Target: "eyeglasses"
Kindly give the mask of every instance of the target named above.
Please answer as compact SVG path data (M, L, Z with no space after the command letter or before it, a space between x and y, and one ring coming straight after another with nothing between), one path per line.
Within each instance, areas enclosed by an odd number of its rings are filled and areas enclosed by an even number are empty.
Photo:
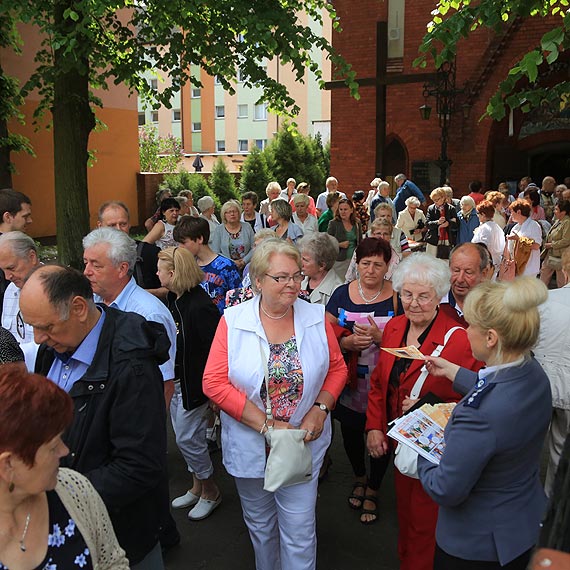
M300 271L292 275L284 275L274 276L266 273L265 275L273 279L276 283L283 284L288 284L291 280L298 284L302 282L304 278L303 274Z
M20 311L19 310L16 316L16 328L18 336L23 340L25 340L26 332L25 324L22 316Z
M411 305L415 301L421 306L428 305L434 300L435 296L424 293L415 296L411 293L406 291L402 291L400 295L402 302Z

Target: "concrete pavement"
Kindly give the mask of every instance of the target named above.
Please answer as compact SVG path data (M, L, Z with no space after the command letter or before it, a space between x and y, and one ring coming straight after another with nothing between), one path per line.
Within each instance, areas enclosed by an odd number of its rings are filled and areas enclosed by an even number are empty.
M327 478L320 484L317 505L318 559L318 570L397 570L399 566L396 553L397 527L392 471L390 467L379 494L379 520L375 525L366 526L359 523L359 512L349 508L347 501L353 479L351 469L342 446L340 429L336 429L332 449L333 462ZM248 533L243 521L239 499L232 479L226 472L221 463L221 452L216 452L212 455L216 471L215 475L223 496L222 504L208 519L195 522L186 519L187 509L172 511L182 538L179 546L172 549L165 558L166 570L254 570L254 556ZM171 498L187 492L190 479L186 466L176 446L171 430L169 430L169 466Z

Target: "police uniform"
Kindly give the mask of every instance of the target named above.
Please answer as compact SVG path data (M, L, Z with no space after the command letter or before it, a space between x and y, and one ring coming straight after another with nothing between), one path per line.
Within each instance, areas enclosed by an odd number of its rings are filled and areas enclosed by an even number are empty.
M438 554L434 570L449 568L479 568L482 561L492 563L489 568L499 568L508 564L518 568L516 561L521 560L520 568L526 568L525 555L536 543L546 500L539 477L541 451L551 416L551 397L549 379L534 358L526 358L510 364L490 367L480 371L478 375L461 367L454 381L454 389L466 395L456 407L445 431L446 449L441 462L438 466L420 457L418 461L419 476L426 492L440 506L436 534L437 547L454 562L438 564Z

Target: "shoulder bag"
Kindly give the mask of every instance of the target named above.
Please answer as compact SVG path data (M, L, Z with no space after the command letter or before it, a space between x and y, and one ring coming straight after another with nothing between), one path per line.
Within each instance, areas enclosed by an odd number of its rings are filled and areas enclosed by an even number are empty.
M418 479L417 462L418 454L409 447L398 442L395 452L394 465L403 475ZM410 399L418 399L424 383L428 375L427 368L423 365L421 372L412 389L410 395ZM445 335L443 345L438 345L430 356L438 357L454 332L457 330L466 330L458 326L450 328Z
M511 281L515 279L516 273L516 263L514 259L512 259L508 248L508 243L505 243L502 259L500 264L497 277L497 281Z
M276 429L268 426L265 436L267 444L270 449L265 468L264 490L274 492L280 488L310 481L312 477L312 456L311 451L304 441L308 430L294 429ZM264 369L266 392L266 421L274 420L269 393L269 375L267 361L260 339L259 341L260 352Z

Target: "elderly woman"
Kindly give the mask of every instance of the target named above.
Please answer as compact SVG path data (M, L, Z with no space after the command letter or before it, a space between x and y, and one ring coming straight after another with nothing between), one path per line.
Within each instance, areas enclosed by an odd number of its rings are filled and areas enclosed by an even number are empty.
M476 207L477 214L479 218L480 224L475 230L472 242L485 244L491 256L494 268L496 274L500 265L505 245L505 237L502 229L494 220L495 208L491 202L487 200L482 200Z
M210 238L208 244L211 246L214 231L219 224L219 222L215 214L215 202L211 196L203 196L197 201L198 208L201 212L199 217L203 218L208 222L210 230Z
M340 397L333 416L340 421L344 447L353 469L354 481L348 500L350 508L362 510L360 521L364 524L371 524L377 521L377 493L386 470L388 457L371 458L369 474L367 476L365 437L366 409L371 373L378 359L383 327L371 317L387 317L395 314L398 310L397 298L393 291L391 282L385 279L392 253L388 241L376 238L365 238L355 250L359 278L336 289L326 307L327 317L335 326L342 351L349 356L349 385Z
M273 201L279 198L282 190L278 182L273 181L268 183L266 190L267 199L263 200L260 204L260 213L266 218L268 226L273 227L276 223L271 219L270 205Z
M297 194L302 194L306 195L309 200L309 204L307 208L308 213L316 218L316 208L314 200L309 194L310 190L310 185L306 182L301 182L297 187ZM295 195L294 195L289 202L292 208L293 212L297 211L296 210L294 201Z
M418 198L414 196L412 196L405 200L406 208L399 213L396 227L402 230L405 234L407 238L416 241L420 241L426 229L426 219L423 211L419 208L421 204Z
M209 352L220 317L220 313L208 294L200 285L204 277L192 253L183 247L163 249L158 256L158 275L162 287L168 289L167 305L177 326L177 338L175 370L177 382L170 407L171 416L177 445L185 460L192 477L192 487L183 495L172 500L172 508L192 508L187 515L190 520L200 520L208 517L221 502L221 494L213 478L213 468L206 439L208 400L202 391L202 378Z
M303 237L303 231L301 227L291 221L292 213L291 207L287 201L280 198L271 203L270 209L271 211L271 217L276 224L272 229L275 231L276 236L284 240L288 240L290 243L295 244Z
M241 272L250 260L253 254L254 237L254 233L249 223L240 221L241 209L239 203L234 200L229 200L221 207L221 215L222 223L216 227L212 240L211 248L215 252L225 256L233 261Z
M551 414L551 395L548 377L530 353L538 338L540 321L538 307L547 299L547 288L539 280L527 277L508 282L484 282L473 289L466 298L464 315L469 325L467 332L474 356L487 364L478 374L441 358L428 358L427 367L431 374L438 374L453 382L453 388L466 397L455 408L445 430L445 451L439 465L418 458L418 470L421 483L429 496L440 505L437 526L437 545L433 570L478 569L482 568L526 570L532 550L537 541L546 502L540 479L541 453Z
M78 568L108 570L128 570L129 564L117 541L109 516L101 499L89 481L78 473L68 469L59 469L59 461L70 452L60 437L70 424L73 414L73 405L70 396L54 383L41 376L28 373L18 365L7 364L0 367L0 502L0 568Z
M301 271L301 258L297 248L283 240L269 239L263 241L255 250L250 269L252 282L258 294L252 300L226 310L216 333L204 375L204 393L221 408L223 459L226 469L235 479L245 519L253 543L257 569L307 570L316 568L316 527L315 510L318 472L331 437L330 412L346 381L346 368L330 324L324 322L324 307L297 299L303 277ZM309 481L270 492L263 489L266 463L266 441L264 436L268 429L287 429L291 426L307 430L305 441L312 453L312 477ZM274 420L267 420L266 411L265 367L268 371L269 399Z
M303 238L300 243L301 260L304 279L300 288L308 292L310 302L326 305L335 289L342 284L342 280L332 269L337 258L339 249L337 241L326 233L315 233Z
M310 203L309 196L301 193L297 193L290 202L295 206L292 216L293 222L302 230L304 235L306 236L310 234L318 232L318 222L316 217L308 212L308 210Z
M432 256L448 260L450 249L455 243L457 231L457 215L455 207L451 205L447 202L447 194L445 188L441 187L433 190L430 194L433 204L428 207L426 215L426 219L427 231L425 235L426 247L426 252Z
M241 217L241 221L250 223L254 233L266 227L266 223L265 216L256 211L256 207L258 203L258 198L256 193L250 191L243 194L241 198L241 202L243 210Z
M391 220L380 216L372 222L368 237L380 238L388 242L391 248L391 257L385 279L390 280L393 272L395 268L401 260L403 256L401 246L400 237L404 237L407 248L405 254L410 255L409 245L402 230L393 226ZM356 257L356 251L352 258L345 276L345 284L357 279L358 275Z
M478 369L477 362L473 356L465 331L461 329L453 331L446 344L445 339L446 333L458 325L456 318L443 310L438 310L439 302L449 291L451 274L448 264L426 253L414 253L399 264L392 279L393 288L399 293L404 313L390 320L385 327L381 346L391 348L414 346L425 355L431 354L437 346L443 346L442 355L447 358L470 369ZM419 393L419 399L431 392L442 402L457 402L461 397L446 379L422 373L423 361L397 357L381 350L380 358L371 378L371 386L368 401L366 428L368 433L367 446L372 457L379 458L389 453L391 445L386 436L389 422L399 417L417 402L409 397L413 391ZM431 570L435 548L435 527L437 519L437 506L427 495L418 480L395 470L395 479L399 527L398 550L402 570Z
M512 221L516 223L507 237L509 248L509 253L516 263L516 275L523 275L536 276L540 270L540 248L542 241L542 230L540 224L531 218L531 204L524 199L517 199L510 206Z
M180 211L180 203L174 198L165 198L160 205L161 218L156 223L142 241L148 243L154 244L161 249L172 246L177 246L173 236L173 231L178 219Z
M393 207L386 203L380 203L375 210L375 222L378 220L383 220L391 224L392 232L390 240L392 247L396 252L400 260L410 254L411 252L408 240L404 231L399 228L394 226L393 221Z
M480 224L475 207L475 200L469 196L463 196L460 200L460 210L457 214L458 226L457 246L462 243L471 242L473 238L474 231Z
M334 268L340 278L344 278L353 254L362 237L362 232L360 223L356 217L353 204L350 199L344 198L339 201L337 211L334 218L330 222L327 230L328 234L336 238L339 243L339 254Z
M160 208L161 201L167 198L171 198L172 196L171 190L168 188L161 188L156 192L155 196L156 202L158 207L154 214L145 221L144 226L148 233L157 222L161 219L162 215Z
M556 271L556 277L557 287L565 286L566 280L562 270L562 262L561 258L563 253L570 245L570 201L564 200L560 200L554 208L554 216L555 220L546 237L544 245L547 255L543 263L540 273L541 280L548 286L552 278L552 276Z
M194 205L194 200L192 191L188 189L184 189L179 191L177 198L186 198L187 202L187 206L189 210L189 215L194 217L198 217L200 213Z

